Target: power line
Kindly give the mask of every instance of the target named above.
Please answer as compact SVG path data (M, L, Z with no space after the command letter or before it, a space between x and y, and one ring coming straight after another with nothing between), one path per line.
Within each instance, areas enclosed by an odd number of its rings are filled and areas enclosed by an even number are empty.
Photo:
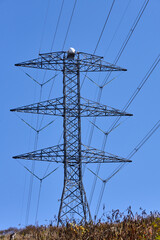
M52 51L55 40L57 33L61 17L64 4L64 0L62 0L62 2L58 18L55 31L54 33L53 40L51 46L51 51ZM56 76L60 74L56 74L51 78L45 82L44 82L46 75L46 71L45 71L42 84L40 85L42 86L47 83L53 79L54 79L54 81L52 81L52 83L48 97L49 100L52 91L55 80L55 79ZM42 123L44 119L44 114L41 119L40 125L39 127L41 130ZM51 124L49 122L49 124L47 126ZM49 165L47 168L48 170ZM44 127L42 128L43 130L44 128ZM42 190L38 190L40 191ZM40 196L40 192L39 193ZM38 209L38 206L37 207ZM37 213L36 214L37 216Z
M120 49L114 62L116 64L119 59L121 56L123 52L127 45L127 44L133 33L133 32L135 29L144 12L149 1L150 0L145 0L135 20L127 36ZM103 90L103 86L106 84L108 79L112 72L111 70L104 80L102 84L102 86L100 90L99 88L99 92L98 96L97 101L99 104L102 94ZM91 128L89 138L89 144L90 144L92 139L94 130L94 126L91 126ZM96 116L93 120L94 125L96 121Z
M58 169L60 167L58 167L53 170L48 174L41 178L39 177L33 172L27 168L27 167L22 164L17 160L17 162L29 172L33 177L37 178L40 182L39 190L37 204L36 214L35 221L35 225L37 222L38 213L40 200L42 185L42 181L48 177Z
M25 225L27 226L28 224L30 209L32 195L33 185L33 177L31 174L30 179L29 190L28 199L26 212ZM35 144L34 150L38 149L37 148L38 140L38 134L37 132L35 138L35 142L34 146ZM35 163L36 162L32 161L32 165L31 167L33 173L35 170Z
M39 190L37 204L36 214L35 221L35 225L37 222L37 220L39 208L40 199L42 186L42 180L40 180Z
M48 0L48 3L45 16L44 21L42 32L40 43L39 54L41 50L41 49L44 36L45 29L47 20L48 13L50 4L50 0Z
M39 122L39 114L37 117L37 124L36 129L34 128L29 124L21 118L18 116L22 121L26 123L29 127L36 131L35 145L34 150L37 150L38 141L39 133L42 130L47 127L55 121L55 120L52 121L45 126L41 128L44 117L44 114L43 116L40 123L40 125L38 128ZM33 175L31 175L30 178L29 190L27 206L26 215L25 225L28 225L29 214L30 210L31 199L32 195L33 181ZM48 96L48 100L50 98L51 92L55 81L55 77L58 75L56 73L55 76L49 79L49 80L40 84L41 86L39 101L41 101L42 93L42 88L44 85L45 84L53 79L54 79L54 81L52 81L52 85ZM35 163L33 160L32 165L32 171L34 174L35 168ZM39 197L40 199L40 195L42 186L40 184ZM37 210L39 207L39 200L37 203ZM29 77L31 76L29 74L25 74ZM36 216L37 218L37 213L38 209L36 212ZM33 79L32 76L31 78Z
M30 179L29 190L27 206L26 215L26 219L25 221L27 226L28 222L29 214L30 210L31 198L32 194L33 182L33 176L31 176ZM53 77L45 82L44 82L46 75L46 71L45 71L42 83L40 84L36 79L32 78L29 74L24 71L23 71L25 74L39 85L41 86L40 93L39 101L41 101L42 93L42 88L44 85L45 84L49 82L54 78L57 76L55 76ZM44 35L45 27L47 19L48 12L50 3L50 0L48 2L45 18L44 23L44 24L42 32L42 37L41 37L39 53L40 53L41 48ZM39 131L40 131L46 127L46 126L39 130L38 129L39 116L37 116L37 122L36 133L34 146L34 150L38 149L37 148L38 143ZM33 160L32 165L32 172L34 172L35 168L35 163ZM55 41L56 34L58 27L58 25L56 27L56 31L54 35L54 39ZM52 82L52 86L49 95L50 95L52 90L53 84ZM32 126L26 123L27 125L31 127ZM52 46L53 48L53 43L55 42L52 42ZM60 16L59 15L59 19L58 21L60 20ZM47 126L51 124L50 122ZM41 123L42 125L42 121L43 121L42 119ZM31 128L35 130L33 127ZM59 24L58 22L56 23ZM23 121L25 122L24 119ZM62 6L63 8L63 5Z
M30 182L30 186L29 195L27 207L26 222L26 226L28 223L29 213L30 209L30 205L32 192L33 184L33 177L31 174ZM37 131L36 136L35 145L34 150L37 150L38 143L39 131ZM53 80L52 84L49 94L48 98L50 98L51 93L55 79L54 77L54 82ZM35 166L35 161L33 161L32 164L32 171L34 174ZM39 121L39 114L37 117L37 125L36 129L38 129ZM40 97L39 102L41 101L42 93L42 89L43 85L42 85L40 93ZM44 116L43 114L43 117L42 117L39 129L41 128L42 123ZM39 197L40 199L40 195L42 186L40 184ZM37 203L38 204L37 207L37 209L39 208L39 199ZM38 213L37 212L39 211L37 210L36 215L36 217Z
M112 10L115 2L115 0L113 0L113 1L108 14L107 16L103 27L98 40L95 48L93 53L94 55L97 49L103 34L105 29L108 22L108 20L110 16ZM82 81L81 87L81 89L83 85L85 80L88 73L88 70L85 74L85 75Z
M60 19L61 17L64 4L64 0L62 0L62 2L59 15L58 18L56 27L55 32L53 38L53 39L51 47L51 51L52 51L55 40L57 32L59 25Z
M143 14L149 2L149 0L145 0L135 20L132 26L125 39L116 57L114 61L114 64L117 64L118 61L125 49L135 29ZM102 85L106 83L110 76L112 72L113 71L110 71L104 80Z
M51 47L51 51L52 51L56 36L59 25L60 19L61 17L64 4L64 0L62 0L62 2L58 18L55 31L53 38L52 44ZM47 70L46 70L44 74L43 80L42 84L39 84L42 86L49 82L53 79L55 80L55 77L59 75L60 74L56 74L51 78L45 82L44 81L46 76ZM48 97L49 100L53 87L55 81L52 82L52 83ZM43 115L41 120L40 127L41 128L44 117L44 115Z
M20 224L23 225L21 224L22 220L22 215L24 214L22 214L24 206L24 201L25 197L24 199L26 188L26 173L25 175L25 180L23 190L23 192L22 197L23 195L22 200L21 210L20 219Z
M129 99L123 108L122 111L126 111L136 97L142 88L153 72L156 67L160 61L160 56L159 54L151 66L147 73L142 80L138 86ZM117 118L113 123L109 129L108 131L109 131L113 130L111 129L114 128L119 121L121 117L117 117Z
M64 49L65 45L68 35L70 28L73 16L75 9L77 1L78 0L75 0L75 1L71 15L68 26L67 30L64 41L62 48L62 52Z
M131 28L128 34L119 51L116 58L115 59L114 64L116 64L121 56L124 50L127 45L127 44L133 33L133 32L135 29L140 19L141 18L144 11L149 1L150 0L145 0L142 7L141 8ZM90 144L93 136L94 126L91 126L90 134L89 138L89 142ZM102 86L105 85L112 72L113 71L110 71L106 78L104 80L102 84ZM97 100L99 103L102 95L102 92L103 86L100 90L99 88L99 92ZM93 121L95 124L96 120L96 116Z
M62 2L59 15L58 18L55 31L53 38L53 40L51 46L51 51L52 51L55 40L57 33L57 32L59 25L60 20L63 8L64 2L64 0L62 0ZM45 70L42 83L41 85L44 85L46 83L44 82L46 77L47 71L48 70ZM46 15L46 17L48 13L47 11Z
M91 189L89 201L89 204L90 206L93 198L93 196L95 189L97 181L97 177L99 173L101 165L101 163L98 163L97 166L96 170L95 174L96 173L94 177ZM127 120L128 118L125 119L125 120L115 126L115 128L114 128L109 132L110 131L106 132L105 132L97 126L95 124L95 127L101 131L104 135L104 137L101 150L103 151L105 150L106 142L107 144L108 135L114 130ZM92 121L91 123L93 124Z
M41 132L43 130L53 123L57 118L51 121L41 128L38 129L38 130L33 127L32 125L27 122L17 114L15 113L18 118L22 120L20 121L22 121L28 126L32 129L37 133Z
M131 96L122 110L122 111L126 111L138 94L144 85L151 75L158 64L160 60L160 55L158 55L158 56L153 63L144 77L134 92ZM102 131L99 127L99 129L104 135L104 141L102 146L102 150L104 151L106 146L106 142L108 135L108 133L112 132L115 128L116 128L121 124L118 124L118 123L121 118L122 117L117 117L116 119L108 130L107 132ZM90 196L90 203L91 203L96 184L96 177L94 177L94 179ZM97 176L98 175L100 168L100 163L97 167L96 172ZM92 123L94 126L95 128L95 125L96 124Z
M93 196L95 189L97 181L97 176L99 172L101 164L99 163L98 165L97 163L96 174L94 177L91 189L89 201L89 204L90 206L93 198ZM102 145L102 149L101 147L102 151L104 151L107 140L108 134L105 134L104 137L103 144Z
M104 31L107 23L110 15L115 2L115 0L113 0L112 4L106 19L103 27L100 35L97 43L93 54L95 54L96 51L99 45L101 39Z
M29 147L30 147L30 140L31 140L31 127L29 132L29 144L28 144L28 151L29 151ZM24 192L23 192L23 198L24 198L24 194L25 194L26 183L24 184ZM35 92L34 92L33 103L35 101ZM33 118L31 118L31 123L33 123ZM31 76L29 74L28 75L26 74L28 77ZM27 216L27 210L26 210L26 216ZM28 194L28 199L29 199L29 194ZM35 89L36 89L36 85L35 85ZM30 179L30 182L31 182L31 179ZM27 205L28 205L28 202L27 202ZM23 72L25 73L22 69ZM26 174L25 175L26 176ZM23 205L23 203L22 204ZM22 212L21 213L22 214ZM19 68L20 69L20 68ZM32 79L33 80L33 79ZM19 116L18 116L19 117ZM29 200L28 200L29 201ZM22 217L21 218L22 218Z
M52 90L55 82L55 77L53 81L52 82L52 83L48 96L47 100L49 100L51 95ZM44 113L41 119L41 121L39 127L40 128L41 128L43 120L44 120L44 115L45 115ZM55 75L56 75L56 74L55 73Z
M40 183L39 190L37 204L36 214L35 221L35 225L37 222L38 214L40 201L42 186L42 181L49 176L59 168L58 166L57 168L53 170L48 174L42 178L38 180L40 180Z
M116 29L110 42L105 52L104 56L106 56L107 53L116 35L118 31L123 20L126 13L131 2L131 0L129 0L129 1L124 11L122 16Z
M42 183L40 183L39 192L37 206L36 217L35 221L36 223L37 219L39 207L40 196L41 196ZM53 82L52 80L52 84L48 97L49 100L52 90L55 80L55 76ZM41 120L41 122L39 128L40 129L44 118L44 114ZM38 124L39 116L38 114L37 121L37 130L38 128ZM38 140L39 132L37 132L37 142L38 144ZM41 101L41 96L42 92L41 90L40 99ZM37 150L37 146L36 144L36 149L34 150ZM34 164L35 164L35 163L33 160ZM41 89L42 91L42 86ZM44 129L43 127L42 129ZM32 172L34 172L33 170Z
M30 179L29 190L28 199L26 213L25 225L27 226L28 224L29 215L30 211L31 200L32 196L33 182L33 177L31 174ZM39 132L36 132L34 146L34 150L37 150L39 136ZM34 174L35 168L35 161L32 161L32 171ZM41 101L42 93L42 86L41 86L39 98L39 101ZM39 119L39 114L37 117L36 129L38 129Z
M135 155L138 151L148 140L157 130L160 126L160 119L151 129L139 143L130 153L127 157L127 159L129 159ZM95 215L97 217L99 210L100 205L101 203L105 188L107 182L111 180L111 178L113 178L123 167L127 165L127 164L123 163L115 169L109 177L103 180L101 178L102 183L102 187L100 193L97 205Z
M29 124L21 118L22 121L24 122L30 127L36 131L35 145L34 150L37 150L38 142L39 132L50 125L50 124L54 122L55 120L52 121L45 126L41 128L44 117L44 114L42 117L40 124L40 125L38 128L39 122L39 114L37 117L37 124L36 129L34 128ZM31 175L30 178L29 190L27 206L26 213L25 225L28 225L29 214L30 210L31 199L32 195L33 181L33 175ZM56 75L45 82L44 81L46 75L44 75L43 82L39 85L41 86L40 93L39 101L41 101L42 93L42 89L44 85L53 79L50 91L48 97L49 100L51 93L55 80L55 77L59 74L54 74ZM34 173L35 169L35 163L33 160L32 165L32 173ZM36 218L37 220L37 216L39 207L39 201L38 199L37 206L36 214ZM40 197L42 185L41 183L40 186L38 198L39 199ZM28 74L24 72L28 77L32 78L32 80L35 80ZM20 118L19 115L18 117Z

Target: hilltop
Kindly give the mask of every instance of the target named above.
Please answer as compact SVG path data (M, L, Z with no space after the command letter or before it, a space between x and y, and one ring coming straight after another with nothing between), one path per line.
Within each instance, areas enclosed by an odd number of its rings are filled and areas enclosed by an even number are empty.
M142 211L140 215L136 214L134 216L130 208L127 209L127 214L125 215L117 210L111 212L110 216L106 215L102 216L107 220L104 222L100 221L96 223L91 222L91 223L84 225L73 223L68 223L64 226L58 227L54 226L51 224L48 226L28 226L23 229L9 228L8 230L0 231L0 239L9 240L9 239L24 240L73 240L77 239L86 240L103 240L107 239L112 240L137 240L141 239L150 240L160 239L160 214L157 212L151 212L148 216L145 211Z

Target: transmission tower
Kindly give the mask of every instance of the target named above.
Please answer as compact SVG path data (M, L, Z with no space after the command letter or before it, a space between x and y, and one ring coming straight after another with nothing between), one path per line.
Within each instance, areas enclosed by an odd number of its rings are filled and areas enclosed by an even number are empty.
M110 116L131 116L133 115L84 98L80 94L80 72L123 71L127 70L106 62L101 57L81 52L77 52L72 47L67 51L62 51L40 54L39 58L17 64L15 66L34 68L57 71L61 71L63 74L63 97L53 99L13 109L10 111L59 116L63 116L63 144L58 145L19 155L12 157L16 159L22 159L63 163L64 167L64 183L58 216L58 223L64 223L66 220L79 219L84 223L91 220L91 215L84 188L82 178L82 163L107 163L130 162L132 161L112 154L106 153L89 146L85 146L81 141L81 117Z

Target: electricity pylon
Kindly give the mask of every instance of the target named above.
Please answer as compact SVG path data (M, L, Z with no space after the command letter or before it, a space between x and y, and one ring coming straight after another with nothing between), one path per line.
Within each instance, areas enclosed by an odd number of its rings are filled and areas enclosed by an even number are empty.
M71 47L68 52L63 51L40 54L39 58L17 64L14 64L17 66L42 69L60 71L63 73L63 97L58 98L37 103L13 109L10 110L12 111L60 116L63 116L63 144L62 144L12 157L14 158L31 160L55 162L64 164L64 184L61 199L58 217L58 224L70 219L78 217L84 223L91 220L91 215L82 180L82 163L105 163L130 162L130 160L111 154L109 154L91 147L86 146L81 143L81 117L110 116L132 116L132 115L96 102L82 98L80 94L80 72L120 71L125 71L127 70L106 62L101 57L81 52L77 52Z

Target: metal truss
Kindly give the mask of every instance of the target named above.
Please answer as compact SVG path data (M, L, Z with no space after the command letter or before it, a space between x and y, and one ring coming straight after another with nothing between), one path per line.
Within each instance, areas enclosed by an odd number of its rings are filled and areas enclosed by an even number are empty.
M130 160L100 151L94 148L87 147L81 143L81 117L110 116L133 116L127 113L90 100L80 97L80 72L120 71L127 71L125 69L103 61L101 57L81 52L77 52L73 55L69 55L69 52L62 51L58 52L54 52L42 54L36 59L16 64L18 66L60 71L63 73L63 97L58 98L33 104L13 109L11 111L39 114L63 116L63 144L47 148L16 156L13 158L19 158L28 160L47 161L49 162L64 163L64 183L58 217L58 224L68 220L79 218L84 223L91 220L91 216L82 180L82 163L105 163L130 162Z
M62 144L58 145L42 149L19 155L12 157L15 159L24 159L29 160L44 161L60 163L63 163L64 161L64 146L65 145Z
M64 163L64 146L65 145L62 144L58 145L42 149L19 155L12 157L15 159L23 159L27 160L44 161L59 163ZM114 155L110 153L107 153L103 151L90 147L88 147L82 144L81 147L82 147L81 152L81 162L84 163L116 163L127 162L131 162L131 160ZM71 164L76 164L79 159L78 151L75 155L72 151L68 152L69 158L68 163Z
M125 69L117 66L104 61L102 57L97 56L90 54L81 52L77 52L77 53L73 59L68 59L68 55L67 52L63 51L58 51L60 52L54 52L50 53L40 54L38 58L20 63L14 65L17 66L26 67L42 69L50 70L63 71L64 63L65 65L65 71L68 72L77 72L77 65L78 63L79 70L82 72L89 72L112 71L128 71Z
M83 145L87 149L82 150L82 154L83 158L82 162L87 164L88 163L113 163L128 162L132 162L131 160L124 158L118 156L113 154L104 152L105 151L98 150L92 147L90 147Z
M21 112L37 114L41 114L59 116L64 116L64 106L63 97L59 97L61 98L57 98L41 102L20 107L13 109L10 110L12 111ZM107 116L131 116L133 115L125 112L126 111L121 111L117 109L86 99L81 97L80 110L81 117L95 117L100 116L98 117ZM66 112L68 113L69 117L75 117L79 114L74 107L74 105L68 105L66 108Z

